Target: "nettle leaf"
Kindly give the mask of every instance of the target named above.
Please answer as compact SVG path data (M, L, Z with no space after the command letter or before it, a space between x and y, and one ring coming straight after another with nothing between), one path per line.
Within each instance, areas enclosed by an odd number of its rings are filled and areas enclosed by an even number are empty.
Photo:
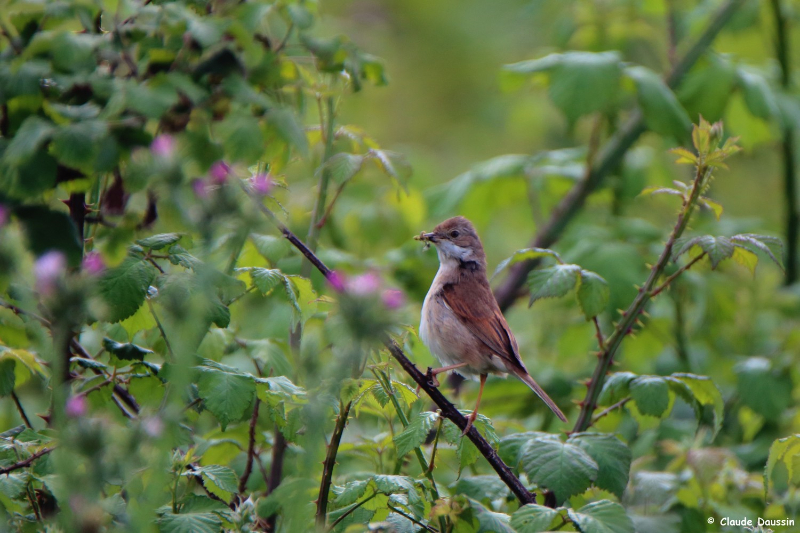
M620 504L607 500L601 500L586 505L577 510L568 509L568 515L570 519L579 531L583 533L635 533L634 525L630 517L626 514L625 510Z
M393 438L397 450L398 457L402 457L424 443L429 433L439 417L438 413L432 412L421 412L412 418L409 422L408 426L400 433Z
M702 417L704 406L712 407L714 432L712 438L718 433L721 428L723 417L724 402L720 391L709 377L685 373L675 373L668 377L670 387L693 407L699 423Z
M103 339L103 345L104 349L113 354L118 358L124 360L128 360L143 361L146 355L154 353L152 350L129 343L119 343L107 337Z
M649 69L639 66L634 66L625 68L625 75L633 79L636 86L638 102L643 112L648 128L662 135L668 135L680 140L688 137L692 127L689 117L674 94L664 82L660 76Z
M197 382L198 394L203 400L205 406L218 420L224 431L230 422L240 420L251 404L256 391L255 382L251 377L240 373L233 373L205 367L200 367L202 372Z
M267 295L272 292L273 289L284 281L285 276L279 270L256 267L250 269L250 275L253 283L262 295Z
M778 421L792 401L792 380L788 373L779 369L774 369L771 361L763 357L751 357L733 367L737 375L737 391L742 403L757 413L772 421Z
M227 501L230 501L232 494L237 492L239 479L234 470L227 466L213 465L209 465L195 468L193 473L201 475L205 483L206 488L213 494Z
M631 396L636 403L639 410L642 414L657 417L661 417L669 406L669 385L665 378L657 376L638 376L631 381L629 385Z
M559 510L535 504L526 504L518 509L511 515L510 524L513 529L518 533L537 533L549 531L552 524L555 518L560 515Z
M759 251L765 254L783 271L783 264L781 260L778 256L783 257L783 244L781 240L775 237L755 234L738 234L731 237L730 240L735 243L753 251ZM769 244L775 246L779 250L777 257L770 248Z
M551 257L556 259L559 263L563 262L560 256L557 252L548 249L538 248L527 248L525 249L517 250L514 254L500 263L495 270L492 276L492 279L505 269L517 263L541 258L546 257Z
M531 293L529 306L533 304L537 299L552 297L560 297L565 295L577 285L581 270L579 266L575 265L564 265L560 264L548 268L532 271L528 277L528 283Z
M520 468L539 486L553 491L558 502L563 502L571 496L584 492L598 476L598 465L584 450L572 443L565 443L556 439L533 439L523 450L520 459Z
M711 262L712 269L715 269L722 260L732 257L734 252L734 245L731 240L725 237L715 237L708 235L703 236L676 239L673 249L673 260L675 260L695 246L706 252Z
M593 272L581 269L580 274L580 282L577 293L578 303L587 319L588 320L600 314L607 307L610 297L610 290L606 281L600 276Z
M570 436L567 442L575 444L585 451L598 464L598 473L594 485L599 488L610 492L621 498L628 482L632 457L631 451L626 444L613 435L596 433L578 433Z
M768 458L765 468L764 475L764 480L765 498L769 496L769 491L773 484L773 476L775 468L781 463L786 470L787 479L791 481L795 479L798 473L794 471L797 461L800 456L800 434L796 434L791 436L775 440L770 447Z
M182 238L182 235L178 233L166 233L162 234L159 234L135 241L140 246L144 248L149 248L152 250L159 250L176 243Z
M103 318L109 322L118 322L132 316L144 302L146 297L148 288L153 282L156 276L156 270L151 264L134 255L130 255L118 266L106 271L98 281L99 293L107 308L107 312Z

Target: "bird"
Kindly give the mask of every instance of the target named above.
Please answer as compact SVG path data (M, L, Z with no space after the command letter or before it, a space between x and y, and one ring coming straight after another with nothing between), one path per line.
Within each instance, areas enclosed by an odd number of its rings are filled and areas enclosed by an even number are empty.
M442 366L428 369L427 377L434 386L440 385L435 375L449 371L456 371L466 377L480 376L480 388L475 408L469 416L463 435L467 434L477 417L481 398L488 373L504 376L510 373L526 384L552 411L562 422L567 422L566 416L530 375L520 356L517 342L492 293L486 273L486 258L482 243L472 223L462 215L445 220L428 233L423 232L414 238L436 247L440 265L422 306L419 337Z

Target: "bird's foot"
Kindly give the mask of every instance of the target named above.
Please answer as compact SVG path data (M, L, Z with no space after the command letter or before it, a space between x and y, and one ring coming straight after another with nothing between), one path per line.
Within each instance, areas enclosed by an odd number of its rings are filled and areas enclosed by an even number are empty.
M473 411L469 416L467 420L467 424L462 432L462 436L464 436L469 432L473 425L475 420L477 417L477 412Z
M440 386L440 383L436 376L436 375L433 371L432 367L428 367L426 374L426 377L430 386L437 388Z

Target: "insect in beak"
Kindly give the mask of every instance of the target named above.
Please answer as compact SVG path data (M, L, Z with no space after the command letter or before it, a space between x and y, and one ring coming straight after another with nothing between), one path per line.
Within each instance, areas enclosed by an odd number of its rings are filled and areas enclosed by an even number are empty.
M436 233L428 233L422 232L413 238L416 240L423 241L425 244L423 250L429 249L431 244L436 242Z

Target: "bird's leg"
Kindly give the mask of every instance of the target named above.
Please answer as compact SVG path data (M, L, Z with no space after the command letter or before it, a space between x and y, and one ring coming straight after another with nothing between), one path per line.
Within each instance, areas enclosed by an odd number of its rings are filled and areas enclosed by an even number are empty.
M466 435L469 431L477 417L480 403L485 383L487 378L487 374L480 374L480 387L478 396L475 408L469 416L465 429L463 430L462 435Z
M466 366L469 364L464 362L456 364L438 368L434 368L428 367L426 374L429 384L434 387L439 387L440 383L436 377L438 374Z

